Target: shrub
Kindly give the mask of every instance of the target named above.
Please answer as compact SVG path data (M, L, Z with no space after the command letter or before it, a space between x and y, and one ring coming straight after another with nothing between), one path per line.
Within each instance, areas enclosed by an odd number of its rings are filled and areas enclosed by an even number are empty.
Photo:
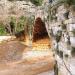
M63 30L66 30L67 29L66 24L61 23L63 24L61 25Z
M7 33L4 26L2 25L4 24L0 24L0 36L7 35Z
M56 35L54 35L55 39L57 43L59 42L62 36L62 31L58 31Z
M19 18L19 20L17 24L16 32L20 32L20 31L24 30L25 23L26 21L26 17L22 16Z
M65 19L69 19L68 15L69 17L69 11L64 14Z
M34 5L38 6L42 5L43 0L30 0Z
M15 33L16 25L16 18L15 17L11 17L10 20L10 25L11 33L14 34Z

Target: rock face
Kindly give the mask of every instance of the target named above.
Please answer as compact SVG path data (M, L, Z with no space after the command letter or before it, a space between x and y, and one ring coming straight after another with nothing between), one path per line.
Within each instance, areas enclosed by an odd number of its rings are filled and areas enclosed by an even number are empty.
M43 38L47 36L48 36L46 29L45 24L41 19L41 18L38 17L35 21L33 33L33 41L35 41Z
M62 59L64 60L66 64L69 69L70 70L71 70L72 74L75 74L75 72L72 72L73 71L73 67L74 69L75 67L71 66L69 68L69 65L73 65L74 64L69 62L71 62L71 58L72 59L74 58L71 56L75 56L75 35L73 32L75 32L75 20L74 22L75 18L74 16L75 16L73 13L75 13L75 11L71 11L71 9L70 8L66 9L66 7L62 4L58 6L59 7L55 9L57 9L57 11L55 15L57 16L57 20L55 22L53 21L50 22L49 27L50 31L49 32L53 35L49 35L52 37L52 50L55 50L56 54L57 54L56 59L58 62L58 68L59 67L60 67L62 68L60 68L61 72L64 72L64 74L63 73L60 75L66 75L70 74L69 73L64 66L64 65L61 67L61 65L59 64L63 64L63 63L64 62L60 62L58 61L62 61ZM60 39L58 43L56 39L56 38ZM61 36L62 37L57 37L60 36L60 35L61 34ZM62 32L62 35L61 33L58 33L61 32ZM72 61L74 62L75 62L75 60ZM72 54L73 52L74 54L74 55ZM65 58L67 58L67 62L66 59ZM60 58L61 60L59 60ZM65 72L64 71L65 68Z
M26 38L25 30L23 30L19 32L15 34L15 35L17 39L17 40L24 41Z
M10 19L8 18L12 16L17 18L18 20L19 17L25 15L23 16L27 16L28 12L29 9L30 11L30 7L32 6L32 3L28 2L30 3L25 3L27 2L23 0L22 1L20 0L12 1L4 0L0 0L0 21L5 21L6 20L7 22L7 19ZM31 6L29 7L28 5L29 5ZM27 5L25 4L29 4ZM26 10L27 12L25 12ZM31 11L32 11L32 10L31 9Z

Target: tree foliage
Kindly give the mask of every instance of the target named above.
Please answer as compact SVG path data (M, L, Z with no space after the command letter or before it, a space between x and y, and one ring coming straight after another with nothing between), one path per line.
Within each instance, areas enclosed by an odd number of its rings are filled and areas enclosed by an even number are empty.
M70 5L75 5L75 0L57 0L61 3L64 3Z
M7 33L3 24L0 24L0 36L4 35L8 34Z
M26 17L22 16L19 18L18 24L17 22L16 32L20 32L20 31L24 30L24 28L26 21Z
M43 0L30 0L34 5L38 6L42 5Z
M42 4L43 0L7 0L10 1L31 1L34 5L39 6Z

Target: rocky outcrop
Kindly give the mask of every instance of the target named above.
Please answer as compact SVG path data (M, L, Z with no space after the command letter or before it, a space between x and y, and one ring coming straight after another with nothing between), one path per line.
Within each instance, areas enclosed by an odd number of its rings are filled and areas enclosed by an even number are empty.
M62 73L62 75L66 75L69 74L69 73L64 66L59 65L64 63L62 62L58 62L64 60L66 65L67 65L68 68L72 68L70 69L69 70L73 73L71 74L75 74L75 71L74 73L73 68L75 68L73 65L73 63L69 63L73 61L69 61L73 59L72 55L73 56L75 56L74 53L75 55L75 35L73 33L75 29L75 23L74 18L75 20L75 14L74 16L75 11L72 11L71 8L68 8L68 9L62 4L60 5L56 8L57 10L56 14L55 15L57 18L56 22L53 18L52 22L51 20L48 28L50 31L49 30L50 34L50 35L52 39L52 50L54 50L56 54L56 56L55 56L58 63L58 67L62 67L59 69L63 71L61 72L65 71L61 69L65 69L66 73ZM70 67L68 66L71 65ZM67 58L67 62L66 60ZM56 39L57 38L59 39ZM59 60L60 59L62 60Z
M12 1L4 0L0 0L0 21L4 21L8 19L10 19L8 18L12 16L17 18L17 19L21 16L27 16L28 14L28 10L29 12L30 8L32 9L34 9L30 7L32 7L33 4L30 2L27 3L26 1L19 1L21 0L17 1ZM32 11L33 10L31 10L31 11Z
M15 34L17 40L23 41L27 39L25 39L26 37L26 35L24 30L21 31Z

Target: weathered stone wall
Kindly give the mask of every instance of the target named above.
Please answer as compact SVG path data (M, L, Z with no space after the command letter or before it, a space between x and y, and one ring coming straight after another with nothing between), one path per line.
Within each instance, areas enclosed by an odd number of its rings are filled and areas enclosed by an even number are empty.
M62 47L59 48L62 48L63 51L63 47L64 46L64 48L69 46L69 45L75 47L74 44L75 46L75 37L72 31L75 29L75 20L74 22L75 17L73 15L71 11L70 10L68 16L67 20L66 17L68 10L64 7L66 6L62 5L58 7L57 10L56 17L57 15L57 21L56 22L52 21L54 22L50 22L49 26L49 30L50 28L53 32L54 37L53 35L52 38L53 36L53 40L57 41L55 39L55 35L57 35L59 30L60 31L62 32L62 33L60 41L57 43L59 43L59 47L61 42L62 44L63 46ZM65 51L69 49L67 48L66 49ZM70 44L68 43L66 42L70 42Z
M74 66L73 63L70 64L72 58L73 59L72 55L73 56L74 55L75 57L74 53L75 55L75 15L74 14L75 12L70 9L72 8L66 9L67 8L63 5L62 5L58 7L57 10L56 14L57 18L57 21L53 22L55 21L50 22L49 26L50 34L52 35L50 35L52 38L52 43L53 41L52 46L52 50L55 50L57 54L58 54L60 58L63 58L66 62L65 58L67 57L67 59L68 59L66 64L69 65L72 65L67 68L71 67L71 69L70 69L73 75L74 73L75 75L75 72L73 70ZM65 70L66 73L62 75L68 75L68 71ZM56 60L59 61L61 60ZM62 35L61 33L62 31ZM72 49L73 47L74 49ZM60 64L59 62L58 64ZM58 40L60 41L57 41Z

